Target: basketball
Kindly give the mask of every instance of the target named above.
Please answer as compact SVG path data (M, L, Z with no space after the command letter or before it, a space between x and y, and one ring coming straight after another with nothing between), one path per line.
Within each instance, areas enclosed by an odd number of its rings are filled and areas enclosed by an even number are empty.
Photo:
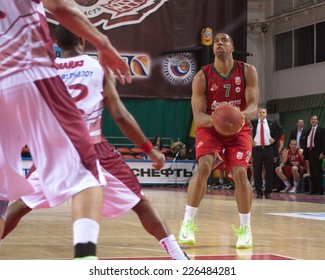
M213 120L212 122L215 129L218 133L222 135L227 136L235 135L242 127L244 123L242 114L238 108L228 104L225 104L215 109L213 116Z

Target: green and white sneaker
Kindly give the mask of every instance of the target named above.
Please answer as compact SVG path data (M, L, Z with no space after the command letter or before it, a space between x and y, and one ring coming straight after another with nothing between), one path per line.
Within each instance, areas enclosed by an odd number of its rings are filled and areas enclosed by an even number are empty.
M195 245L195 237L194 232L198 230L198 228L194 222L189 220L185 220L181 225L181 228L178 237L178 243L180 244Z
M252 236L251 227L248 225L242 225L238 228L237 228L233 225L232 224L232 228L236 234L234 235L238 237L236 245L237 250L238 249L249 249L253 247L253 240Z
M94 256L84 256L86 257L81 257L75 258L72 260L98 260L98 257Z

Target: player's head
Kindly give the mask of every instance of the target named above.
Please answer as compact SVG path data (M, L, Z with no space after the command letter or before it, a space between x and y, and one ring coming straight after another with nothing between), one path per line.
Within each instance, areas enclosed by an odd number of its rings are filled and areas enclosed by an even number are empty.
M295 139L291 139L289 144L289 148L292 150L296 150L297 146L297 141Z
M260 107L258 110L258 117L260 120L264 120L266 118L267 114L267 109L263 107Z
M81 42L81 38L70 31L61 25L59 25L56 27L55 34L58 46L62 49L65 50L69 50L73 49L78 46Z
M234 47L233 40L231 36L225 33L218 33L214 38L214 51L215 55L217 55L222 54L222 55L231 53L234 51Z

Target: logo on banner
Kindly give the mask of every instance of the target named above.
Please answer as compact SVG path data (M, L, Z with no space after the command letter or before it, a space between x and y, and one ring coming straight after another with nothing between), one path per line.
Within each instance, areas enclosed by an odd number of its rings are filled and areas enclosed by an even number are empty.
M107 30L126 25L138 24L151 14L158 10L163 4L170 0L74 0L79 6L80 10L86 15L93 25L97 26L102 25L103 30ZM48 21L55 24L58 24L52 14L48 13L47 16Z
M123 55L123 58L127 60L126 61L129 66L131 73L132 76L139 77L148 77L150 73L150 69L149 58L147 55Z
M180 53L182 54L171 54L166 57L163 64L163 71L166 78L173 84L182 84L186 85L190 83L196 72L196 66L195 62L193 58L190 54L184 53Z
M139 54L137 55L121 55L122 57L129 66L131 74L134 77L140 78L143 77L148 77L150 73L150 65L149 61L150 61L149 57L147 55ZM55 45L54 48L55 53L55 57L61 57L62 53L61 48ZM98 55L95 53L88 53L86 54L98 60Z

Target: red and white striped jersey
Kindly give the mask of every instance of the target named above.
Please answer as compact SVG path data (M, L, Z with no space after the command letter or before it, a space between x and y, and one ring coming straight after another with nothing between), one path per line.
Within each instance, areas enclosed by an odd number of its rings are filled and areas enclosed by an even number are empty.
M27 82L33 81L57 75L54 60L54 53L51 39L46 21L42 4L38 4L30 0L0 0L0 89L4 89Z
M55 63L56 61L59 73L61 78L67 87L69 92L80 112L91 136L99 140L100 142L101 130L101 125L103 106L103 96L104 72L101 66L97 60L87 55L80 55L75 57L65 58L56 58Z

